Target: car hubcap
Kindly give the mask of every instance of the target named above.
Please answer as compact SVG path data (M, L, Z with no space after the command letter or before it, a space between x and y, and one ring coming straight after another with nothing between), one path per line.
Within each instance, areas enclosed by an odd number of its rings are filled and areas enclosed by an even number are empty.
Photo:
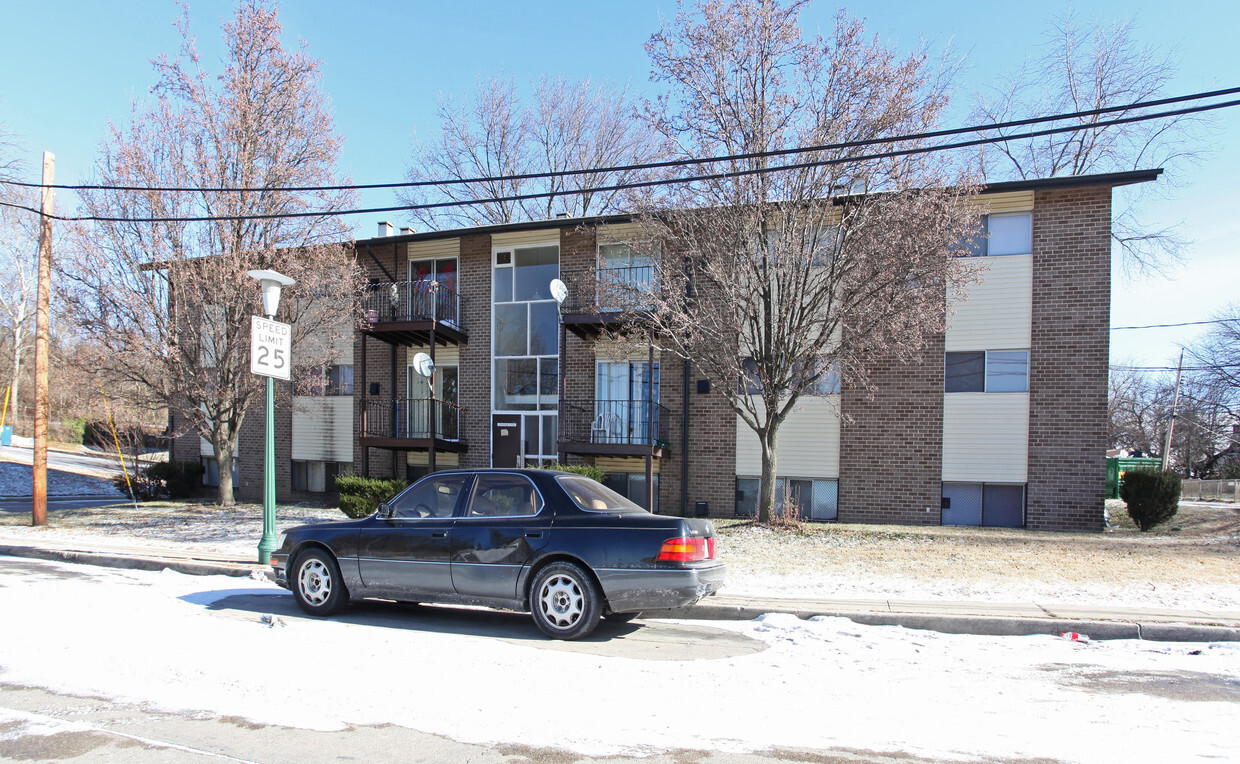
M544 583L539 598L543 614L548 622L558 628L569 628L579 619L583 611L584 598L581 588L573 578L562 575L557 575L550 578Z
M314 605L322 605L330 595L332 583L329 571L323 563L317 559L308 561L301 567L299 578L300 591L307 602Z

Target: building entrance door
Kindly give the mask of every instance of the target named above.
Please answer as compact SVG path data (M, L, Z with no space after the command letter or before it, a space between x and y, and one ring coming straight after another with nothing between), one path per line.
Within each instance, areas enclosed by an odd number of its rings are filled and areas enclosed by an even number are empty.
M491 466L497 468L506 468L517 467L520 455L521 437L521 418L519 414L494 414L493 419Z

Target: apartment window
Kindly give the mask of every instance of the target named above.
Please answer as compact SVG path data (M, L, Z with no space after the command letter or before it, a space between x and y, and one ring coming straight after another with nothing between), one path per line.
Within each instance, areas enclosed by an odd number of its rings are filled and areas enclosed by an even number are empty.
M299 372L299 378L296 386L298 395L313 396L352 396L354 391L353 370L352 365L333 365L327 366L304 368Z
M201 461L203 468L203 485L217 488L219 484L219 472L218 463L214 456L202 456ZM232 481L234 489L239 486L239 460L235 455L232 462Z
M982 216L982 235L968 241L964 248L971 256L998 256L1031 254L1032 212L1018 212L1016 213L998 213Z
M597 443L631 444L636 443L653 443L659 432L659 363L655 362L652 372L649 362L627 361L597 361L594 419L591 425L591 441Z
M841 393L841 378L838 364L832 364L826 372L819 375L817 379L810 385L807 391L808 394L821 396L837 394ZM742 370L743 374L740 387L747 394L752 395L761 394L762 386L757 373L757 365L755 359L747 358L742 361Z
M644 473L628 474L618 474L608 473L603 480L603 485L613 490L654 514L658 514L659 475L653 475L653 485L654 507L646 507L646 479Z
M787 508L794 507L801 520L826 521L838 519L838 480L788 477L778 477L775 490L775 512L777 516L783 514ZM759 501L760 479L755 477L738 477L736 492L736 515L743 517L757 517Z
M291 466L291 484L292 490L316 493L330 492L335 491L335 480L337 475L348 470L352 466L346 463L330 462L307 460L293 460Z
M598 286L600 309L604 311L615 311L627 307L642 307L643 297L651 292L655 282L655 268L651 253L637 250L631 245L624 242L598 245L599 266L598 271Z
M945 354L945 393L972 392L1003 393L1008 392L1028 392L1029 350L996 350L989 351L949 352Z
M1000 527L1024 527L1025 484L975 483L950 483L944 482L941 491L941 524L946 525Z

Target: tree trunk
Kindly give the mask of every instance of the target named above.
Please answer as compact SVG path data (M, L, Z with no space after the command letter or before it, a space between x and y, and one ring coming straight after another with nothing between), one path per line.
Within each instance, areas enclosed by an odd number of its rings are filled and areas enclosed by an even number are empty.
M219 477L217 494L219 506L232 507L235 503L232 475L234 437L222 436L215 444L215 457L218 468Z
M18 420L20 408L19 403L20 374L22 354L22 340L23 330L22 325L19 320L14 327L13 335L14 341L13 366L8 405L10 413L9 423L15 424Z
M777 425L770 425L764 433L758 433L761 450L761 480L758 504L758 521L763 524L770 523L775 505L776 477L776 463Z

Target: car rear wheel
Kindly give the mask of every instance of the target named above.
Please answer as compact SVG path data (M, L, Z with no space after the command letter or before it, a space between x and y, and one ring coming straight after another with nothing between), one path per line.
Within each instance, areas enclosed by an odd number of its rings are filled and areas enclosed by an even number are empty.
M578 565L567 562L555 562L542 569L535 578L530 597L532 617L539 629L549 637L568 640L585 637L595 629L601 617L601 598L592 578Z
M604 619L615 623L625 623L639 617L642 613L638 612L623 612L619 613L611 612L613 613L608 613L603 616Z
M298 605L308 614L318 616L326 616L338 612L348 601L348 593L342 579L338 565L332 555L321 549L311 549L297 556L292 581L292 590Z

